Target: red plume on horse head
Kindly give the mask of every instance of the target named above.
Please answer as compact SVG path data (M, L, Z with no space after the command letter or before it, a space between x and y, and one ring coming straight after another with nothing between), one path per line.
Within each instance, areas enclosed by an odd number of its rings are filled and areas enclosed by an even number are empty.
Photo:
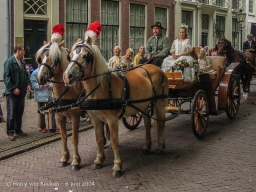
M85 33L85 39L86 41L89 36L91 38L93 43L94 43L99 36L102 29L102 27L101 23L97 22L99 21L94 21L93 23L89 24L89 25Z
M57 25L53 26L52 31L52 35L51 40L52 44L54 42L59 43L62 39L64 32L65 31L63 26L60 24L55 24Z

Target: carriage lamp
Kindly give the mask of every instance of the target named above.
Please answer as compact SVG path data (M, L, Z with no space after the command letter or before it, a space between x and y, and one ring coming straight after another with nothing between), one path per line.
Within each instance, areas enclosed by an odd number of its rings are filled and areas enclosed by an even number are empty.
M238 13L236 15L237 20L239 24L240 39L240 49L242 52L243 47L242 49L242 33L244 26L243 28L243 24L244 22L246 17L246 13L243 13L241 9L240 9Z

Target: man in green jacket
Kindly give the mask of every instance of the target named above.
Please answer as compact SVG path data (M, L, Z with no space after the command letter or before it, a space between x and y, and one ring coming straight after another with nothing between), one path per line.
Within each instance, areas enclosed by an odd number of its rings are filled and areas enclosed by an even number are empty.
M160 22L156 22L155 24L151 26L154 35L148 39L148 40L145 53L145 57L140 60L139 63L141 64L150 63L155 65L161 68L162 63L165 57L168 55L170 47L168 37L164 36L162 33L162 31L163 27L162 27Z
M21 59L23 59L25 53L24 46L20 45L14 46L14 55L7 59L4 64L4 81L6 88L5 93L6 97L7 109L7 123L6 121L7 129L7 134L10 141L14 141L15 139L14 134L24 136L28 135L24 132L23 132L21 128L22 124L22 118L24 110L25 104L25 100L26 92L31 90L29 74L27 72L25 66L25 62Z

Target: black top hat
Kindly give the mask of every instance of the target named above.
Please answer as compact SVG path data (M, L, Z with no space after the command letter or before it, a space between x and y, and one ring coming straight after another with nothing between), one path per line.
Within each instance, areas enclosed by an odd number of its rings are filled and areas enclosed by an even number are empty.
M160 27L158 28L164 29L161 25L161 23L160 22L156 22L155 24L151 26L151 28L156 27Z

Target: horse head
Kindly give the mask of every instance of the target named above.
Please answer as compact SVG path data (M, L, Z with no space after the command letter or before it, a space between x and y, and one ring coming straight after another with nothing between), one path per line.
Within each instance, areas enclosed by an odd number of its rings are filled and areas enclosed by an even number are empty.
M58 63L59 65L59 66L60 71L62 67L61 67L60 63L66 63L67 66L68 62L67 52L63 47L64 41L63 41L59 43L53 42L55 43L46 43L44 40L44 45L37 51L36 56L36 60L37 62L40 66L38 73L37 78L39 84L42 85L44 84L54 76L54 72L57 67Z
M92 42L90 37L85 41L80 41L75 43L71 50L70 56L71 60L66 70L63 75L63 79L65 84L72 86L78 81L81 81L89 77L91 77L102 72L102 70L107 70L107 68L105 60L101 54L100 50L99 49L96 45L92 45ZM95 66L96 64L97 63L97 67Z
M230 48L231 46L231 42L224 37L222 38L218 38L218 41L215 47L215 50L216 48L218 54L220 55L224 55Z

